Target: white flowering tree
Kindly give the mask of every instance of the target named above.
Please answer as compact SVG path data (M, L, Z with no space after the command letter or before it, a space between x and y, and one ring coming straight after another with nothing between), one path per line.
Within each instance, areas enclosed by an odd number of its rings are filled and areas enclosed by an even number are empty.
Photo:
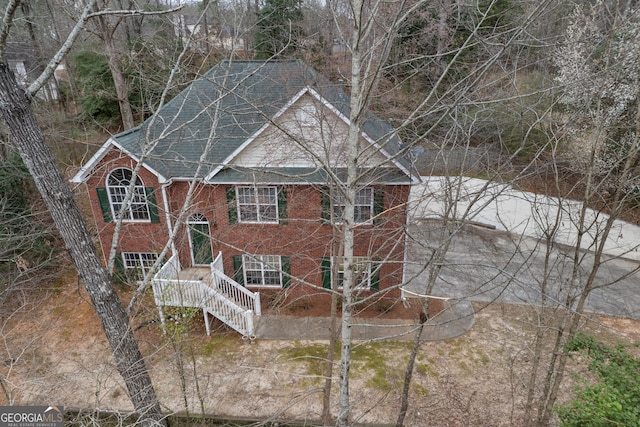
M579 5L571 15L564 42L557 51L555 61L558 68L557 82L562 85L560 100L566 137L564 141L565 152L554 157L556 167L572 169L576 177L573 195L579 197L581 206L570 219L576 234L576 243L566 254L567 273L555 278L550 273L559 257L553 253L564 253L562 249L553 247L552 239L561 221L548 216L541 225L548 235L544 277L539 281L544 304L549 295L544 288L552 281L562 280L564 296L556 302L558 310L552 310L556 317L540 315L533 347L532 367L527 384L528 394L525 406L525 425L545 426L549 424L565 373L569 354L564 345L578 333L584 318L585 304L594 291L612 285L597 275L608 260L603 256L604 248L616 218L638 203L633 200L638 178L640 107L638 100L640 69L640 9L600 1L590 6ZM602 211L593 216L588 213L588 206L598 207ZM551 348L545 347L545 340L552 343ZM557 184L561 179L556 174Z
M637 141L639 82L640 72L640 10L636 8L623 10L615 9L612 16L606 12L606 4L601 1L590 7L578 6L571 17L572 23L567 29L565 42L558 51L555 61L559 69L557 80L565 89L560 100L572 113L571 129L576 142L573 147L572 156L578 155L580 162L575 164L582 172L590 161L589 157L593 155L594 174L601 175L620 172L627 158L633 153L633 148ZM626 179L624 185L628 188L630 183Z

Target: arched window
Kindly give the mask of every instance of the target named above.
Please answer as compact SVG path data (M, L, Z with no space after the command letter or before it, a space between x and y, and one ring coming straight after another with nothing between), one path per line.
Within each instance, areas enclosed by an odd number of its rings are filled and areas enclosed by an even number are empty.
M135 185L133 188L133 194L129 204L125 207L124 203L127 197L130 185L132 181L133 173L130 169L123 168L119 168L112 171L107 178L107 190L111 208L114 218L117 218L121 210L123 210L123 220L134 221L150 221L150 212L147 197L147 193L140 177L136 177Z

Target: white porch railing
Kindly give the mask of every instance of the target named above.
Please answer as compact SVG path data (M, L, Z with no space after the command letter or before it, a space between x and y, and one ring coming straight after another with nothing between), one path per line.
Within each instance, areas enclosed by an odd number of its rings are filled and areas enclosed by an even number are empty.
M154 277L154 279L168 279L175 278L180 270L180 266L179 261L177 255L174 254L159 270Z
M234 280L224 274L222 267L222 254L220 252L214 261L210 265L212 280L212 287L220 292L240 306L248 310L252 310L256 315L261 316L261 311L260 294L252 292L240 285Z
M160 309L161 317L163 319L162 306L195 307L203 310L207 334L210 334L210 328L208 314L212 315L245 336L251 337L255 336L254 313L260 316L260 303L259 294L254 294L245 290L249 294L253 294L253 300L237 289L245 289L213 267L216 262L212 263L212 278L214 284L213 288L200 280L178 280L179 263L175 254L167 262L158 272L152 281L155 303ZM235 294L243 296L238 303L234 298ZM235 289L227 294L223 289ZM221 253L218 262L221 266ZM222 283L221 287L215 283Z

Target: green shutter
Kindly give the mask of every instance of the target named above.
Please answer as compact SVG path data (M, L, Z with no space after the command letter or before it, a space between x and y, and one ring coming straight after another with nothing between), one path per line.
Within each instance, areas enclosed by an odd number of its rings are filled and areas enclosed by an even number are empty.
M97 187L96 190L99 202L101 208L104 221L107 223L112 221L111 212L111 207L106 187Z
M287 256L281 256L281 266L283 273L282 284L283 288L286 288L290 286L291 279L290 272L290 258Z
M278 189L277 199L278 205L278 215L280 224L287 224L288 215L287 210L287 199L286 188L282 187Z
M123 260L121 253L115 253L115 271L113 275L113 283L120 285L125 284L128 282Z
M323 187L321 190L321 218L323 221L323 223L331 223L331 208L330 191L329 187Z
M373 290L379 290L380 278L380 270L382 266L382 263L377 260L373 260L375 261L371 261L371 272L370 289Z
M383 223L383 219L382 214L384 210L384 192L385 192L383 188L374 188L373 212L374 218L374 225L379 225Z
M145 192L149 209L150 221L153 223L160 223L158 212L158 208L154 191L154 187L145 187Z
M331 282L331 261L330 257L323 257L321 261L322 283L322 287L326 289L332 289Z
M228 209L228 214L229 224L236 224L238 221L238 214L236 202L236 192L234 187L226 187L226 194Z
M244 286L244 277L243 268L242 255L233 255L232 257L233 261L234 275L235 281L241 285Z

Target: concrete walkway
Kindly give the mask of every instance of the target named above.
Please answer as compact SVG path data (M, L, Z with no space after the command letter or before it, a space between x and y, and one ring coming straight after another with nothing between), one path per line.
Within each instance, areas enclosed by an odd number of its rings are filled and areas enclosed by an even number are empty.
M265 315L257 318L256 338L268 340L328 340L330 329L330 317L300 317L272 315ZM450 299L445 302L445 308L442 312L428 320L421 338L424 341L431 341L442 340L457 337L471 328L474 321L474 312L471 303L467 300ZM364 340L413 340L415 331L419 320L398 319L354 318L352 326L352 338L357 341Z

